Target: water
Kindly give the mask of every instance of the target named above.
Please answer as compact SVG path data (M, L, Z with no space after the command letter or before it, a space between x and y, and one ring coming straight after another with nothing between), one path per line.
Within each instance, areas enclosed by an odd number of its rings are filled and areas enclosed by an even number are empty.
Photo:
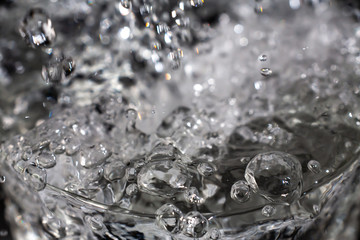
M80 239L118 238L135 239L271 239L274 234L280 239L302 238L335 239L357 228L351 224L351 209L358 209L356 179L360 135L359 90L359 33L356 9L343 8L341 2L287 1L161 1L85 1L47 2L38 0L33 5L20 1L11 7L0 5L0 10L6 9L0 17L8 23L0 40L0 165L1 185L7 197L6 213L11 225L9 232L16 239L46 239L57 238ZM333 222L344 221L343 231L326 219L332 215ZM347 204L337 202L339 193ZM12 33L19 27L20 35Z

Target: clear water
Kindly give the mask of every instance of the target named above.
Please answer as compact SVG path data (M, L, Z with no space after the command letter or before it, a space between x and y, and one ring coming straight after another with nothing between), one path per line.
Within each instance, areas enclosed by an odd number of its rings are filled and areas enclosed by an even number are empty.
M359 52L360 30L355 11L335 2L295 1L108 1L35 1L34 5L22 0L1 7L0 19L21 23L4 27L1 39L0 97L1 124L1 183L7 195L6 209L13 237L17 239L249 239L275 239L270 234L293 239L323 212L347 172L351 172L358 159L360 135L359 89L360 61Z

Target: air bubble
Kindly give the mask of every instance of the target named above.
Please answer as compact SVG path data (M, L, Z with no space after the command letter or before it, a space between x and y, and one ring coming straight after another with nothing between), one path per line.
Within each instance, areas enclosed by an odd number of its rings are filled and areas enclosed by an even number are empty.
M270 217L274 215L276 213L276 209L273 206L269 205L265 205L262 209L261 214L262 212L262 215L266 217Z
M24 169L24 181L28 183L31 187L38 191L40 191L45 188L46 185L47 175L45 170L38 167L32 164L31 164Z
M184 192L184 197L185 201L191 204L197 204L201 202L201 198L198 189L194 187L191 187Z
M129 9L131 6L131 0L120 0L120 3L124 8Z
M183 217L183 213L175 206L172 204L167 203L160 207L156 212L156 222L159 227L165 230L174 234L175 234L181 231L181 222Z
M259 56L258 59L260 62L264 62L267 61L267 55L263 54Z
M94 215L96 216L88 217L86 219L92 230L97 231L99 231L103 229L104 227L103 221L103 217L100 215Z
M207 233L208 227L208 221L201 213L196 211L192 211L185 215L183 220L182 222L182 226L183 230L182 231L184 235L195 238L199 238L203 236Z
M302 186L302 170L300 162L293 156L289 154L281 152L268 152L256 155L247 165L245 173L245 178L253 190L271 201L280 201L291 202L300 197Z
M232 185L230 195L232 199L240 203L242 203L248 201L250 197L250 187L246 181L240 180L239 180Z
M213 175L215 171L212 165L208 163L200 163L199 165L198 163L197 169L200 174L205 177L207 177Z
M209 234L209 238L212 240L216 240L220 239L221 235L221 234L219 230L220 229L215 228L211 228L213 229L210 229Z
M6 181L6 176L0 176L0 183L5 183Z
M190 5L194 7L199 7L203 6L204 2L204 0L190 0Z
M122 160L114 159L115 160L109 163L104 166L104 178L109 181L112 181L123 178L125 174L125 169L126 169L125 165L120 161Z
M139 173L137 179L139 189L142 191L152 195L158 195L171 197L178 192L186 190L190 184L191 178L186 168L180 164L176 162L166 160L164 161L157 161L151 162L144 166Z
M137 194L138 193L138 189L137 184L133 183L129 185L128 185L126 189L126 194L129 196L133 196Z
M32 148L29 146L25 146L22 151L22 159L25 161L29 160L32 156Z
M97 144L85 150L80 152L80 162L81 166L83 166L87 168L91 168L95 166L97 166L103 163L111 154L111 152L102 144Z
M262 68L260 71L261 75L266 76L264 77L268 77L271 76L273 72L272 71L270 68Z
M36 162L40 167L45 168L51 168L55 166L56 164L56 159L55 155L50 152L46 151L42 151L36 158Z
M126 113L126 118L130 121L135 121L137 118L138 114L136 110L131 108L127 110Z
M55 39L56 36L54 28L53 28L51 19L47 15L43 9L38 8L34 8L29 11L26 15L21 23L19 30L21 36L27 43L33 47L46 46L50 45Z
M313 173L315 173L316 174L321 172L321 166L319 162L315 160L310 160L307 164L308 169Z

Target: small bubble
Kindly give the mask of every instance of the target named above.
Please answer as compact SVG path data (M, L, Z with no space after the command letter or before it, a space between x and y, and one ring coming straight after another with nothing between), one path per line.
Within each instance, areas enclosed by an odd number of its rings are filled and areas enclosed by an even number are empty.
M242 203L248 201L250 197L250 187L246 181L240 180L239 180L232 185L230 195L232 199L240 203Z
M0 176L0 183L5 183L6 179L6 177L4 176Z
M194 7L199 7L203 6L204 2L204 0L190 0L190 5Z
M62 62L62 66L65 76L67 77L73 73L75 69L75 63L71 57L67 57L69 58L65 58Z
M220 230L216 228L212 228L209 232L209 238L212 240L216 240L220 239L221 235L220 231L218 231Z
M38 167L33 164L31 164L25 168L23 173L24 179L24 181L28 183L31 187L38 191L40 191L45 188L46 185L47 175L45 170Z
M262 209L261 214L262 212L262 215L266 217L270 217L274 215L276 213L276 209L273 206L269 205L265 205Z
M183 213L175 206L172 204L167 203L160 207L156 212L156 222L159 227L167 231L172 233L176 233L180 232L181 228L181 221L183 217Z
M98 231L102 230L104 226L103 221L103 217L99 215L94 215L96 216L93 216L87 219L88 222L90 226L94 231Z
M26 161L30 159L32 155L32 148L29 146L25 146L23 149L22 158L25 162Z
M129 9L131 6L131 0L120 0L120 3L124 8Z
M36 158L36 162L40 167L45 168L51 168L55 166L56 164L56 159L55 155L50 152L46 151L42 151Z
M264 62L267 61L267 55L263 54L259 56L258 59L260 62Z
M187 236L195 238L199 238L203 236L207 233L208 227L208 220L200 213L196 211L192 211L185 215L183 220L182 222L183 234Z
M130 121L135 121L137 119L138 115L137 111L134 109L131 108L127 110L126 113L126 118Z
M126 189L126 194L129 196L133 196L137 194L138 193L138 189L137 184L133 183L129 185L128 185Z
M260 72L261 74L262 75L266 77L267 77L271 76L273 72L272 71L270 68L261 68Z
M213 167L208 163L200 163L199 165L198 163L197 169L199 173L203 176L207 177L213 175L214 171L215 171Z
M184 194L185 201L191 204L196 204L200 203L201 199L199 192L196 187L191 187L185 191Z
M319 162L315 160L310 160L307 164L308 169L313 173L315 173L316 174L321 172L321 166Z

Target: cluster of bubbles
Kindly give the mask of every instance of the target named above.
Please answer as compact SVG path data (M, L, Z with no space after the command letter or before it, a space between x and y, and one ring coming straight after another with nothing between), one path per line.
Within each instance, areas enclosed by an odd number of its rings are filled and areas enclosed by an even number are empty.
M23 189L29 188L42 214L38 217L45 232L55 238L85 236L92 238L131 234L141 239L142 234L156 234L151 226L156 223L160 236L166 235L187 238L221 239L227 229L239 228L250 223L242 221L250 211L253 225L265 219L275 220L307 213L309 218L319 213L322 199L320 192L315 205L312 198L303 197L303 193L333 178L337 170L351 163L358 141L348 134L359 131L339 123L343 114L350 116L346 106L337 103L335 108L329 107L330 97L345 89L334 80L341 75L334 66L328 76L317 64L305 68L305 59L312 59L313 55L307 55L306 47L299 52L288 53L287 58L299 62L293 73L284 72L283 79L276 63L275 50L263 51L267 44L274 49L283 43L290 48L300 43L285 40L277 45L277 36L262 28L252 33L256 20L264 18L275 24L276 20L267 19L263 12L272 10L268 1L255 1L255 14L252 5L225 3L226 7L237 7L227 14L221 12L221 4L204 0L154 1L118 0L105 3L86 1L85 11L98 13L79 15L79 22L83 21L85 29L73 43L66 42L60 30L56 32L52 21L43 9L33 7L23 18L18 31L26 43L47 56L40 75L53 92L54 104L48 99L42 103L49 111L49 119L40 119L32 130L11 139L1 146L0 163L9 168L5 187L13 190L15 199L29 199ZM240 69L232 51L251 58L250 73ZM302 2L292 0L285 6L297 11ZM353 94L348 98L342 95L341 99L349 105L357 98ZM236 17L230 18L231 14L244 16L249 21L243 23ZM306 37L316 43L313 34L318 30L314 28ZM327 85L328 98L321 96L327 78ZM360 40L344 43L349 50ZM355 50L344 54L346 59L356 54ZM15 187L14 179L21 179L22 185ZM331 37L335 43L339 37L328 34L323 38ZM81 51L70 52L72 44ZM231 73L225 70L222 64L228 64ZM211 3L220 10L206 8ZM215 31L227 33L216 37ZM335 64L343 61L335 58ZM338 131L336 138L331 135ZM5 175L0 182L5 183Z

